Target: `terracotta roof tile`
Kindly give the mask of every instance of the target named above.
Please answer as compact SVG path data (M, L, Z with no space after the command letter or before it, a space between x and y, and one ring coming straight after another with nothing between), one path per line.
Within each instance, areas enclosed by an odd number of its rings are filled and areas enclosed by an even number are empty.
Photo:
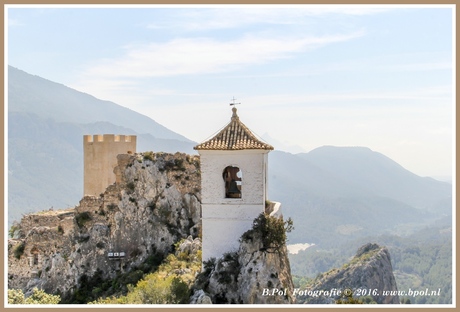
M236 113L237 109L233 106L233 115L230 123L210 139L194 147L195 150L232 150L255 149L273 150L274 148L270 145L260 140L240 121L238 116Z

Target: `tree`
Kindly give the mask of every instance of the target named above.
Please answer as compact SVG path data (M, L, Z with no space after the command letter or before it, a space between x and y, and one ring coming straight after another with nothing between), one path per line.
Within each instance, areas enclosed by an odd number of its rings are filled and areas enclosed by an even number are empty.
M285 245L287 238L286 232L287 234L293 230L293 222L291 218L286 221L284 221L282 217L271 216L262 212L253 222L253 227L242 235L241 239L243 240L252 239L252 233L259 233L262 239L263 247L265 251L272 249L276 251L279 251L281 247Z

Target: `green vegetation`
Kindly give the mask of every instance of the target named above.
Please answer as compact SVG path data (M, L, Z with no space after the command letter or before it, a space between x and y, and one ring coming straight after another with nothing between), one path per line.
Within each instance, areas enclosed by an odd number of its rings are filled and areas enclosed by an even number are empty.
M185 171L186 169L183 158L174 158L169 160L164 163L163 167L159 167L159 171L161 172L164 171L172 171L174 170Z
M187 155L186 157L186 161L190 164L194 165L197 170L201 169L200 168L200 160L199 156L195 156Z
M46 293L42 290L37 289L39 288L34 288L32 295L27 298L26 299L21 289L8 289L8 304L58 304L61 300L60 296L56 295L51 295Z
M75 219L77 224L80 228L83 227L86 222L92 219L89 213L90 212L83 211L85 212L78 213L75 215Z
M20 259L21 256L23 255L25 247L25 243L23 242L22 242L15 246L15 247L13 252L15 257L15 258Z
M293 222L291 218L286 221L284 221L282 217L278 217L270 216L262 212L253 222L253 228L242 235L241 240L251 240L254 234L258 233L262 239L263 247L264 251L276 250L274 251L279 251L282 246L286 243L287 238L286 234L292 231L293 227Z
M116 209L117 207L117 205L113 203L109 203L111 204L107 205L107 208L110 210L108 211L112 211Z
M143 157L144 160L154 161L155 155L152 151L147 151L149 152L144 152Z
M363 300L362 302L360 299L353 297L353 293L350 289L349 291L346 289L340 299L336 300L335 303L338 304L363 304Z
M18 224L16 223L14 223L10 228L8 232L10 238L13 238L14 237L14 233L20 228Z
M225 263L225 266L223 266L224 270L220 270L218 274L218 282L222 284L230 284L233 282L237 282L238 275L240 271L240 265L238 261L238 254L235 252L232 253L230 252L223 254L223 259L221 263Z
M308 277L295 275L292 275L293 282L294 286L294 288L301 288L303 289L313 281L313 279Z
M104 279L102 270L97 270L92 276L82 275L79 280L79 287L73 292L62 296L62 303L67 304L85 304L90 301L94 301L102 296L109 296L126 294L128 291L128 285L137 283L144 275L155 271L163 260L165 255L160 254L155 251L153 251L142 264L137 267L132 268L132 270L126 273L119 272L114 279Z
M131 194L135 189L135 184L132 180L131 182L128 182L126 186L127 186L127 187Z
M389 235L361 239L348 244L344 244L339 248L325 250L316 245L296 254L289 254L292 275L293 273L299 281L302 277L313 278L319 274L335 268L346 266L358 248L363 244L369 242L375 242L382 246L386 246L389 250L395 277L399 290L423 290L427 288L431 290L440 290L440 296L400 297L401 301L417 304L447 304L452 303L452 234L445 231L445 226L427 228L410 236L404 237Z
M190 291L197 274L201 269L201 251L198 251L196 255L192 255L182 252L177 255L172 254L168 255L163 263L158 268L155 272L146 275L134 286L130 284L127 286L128 290L127 294L122 296L102 297L97 300L89 303L94 304L184 304L188 303L190 295Z

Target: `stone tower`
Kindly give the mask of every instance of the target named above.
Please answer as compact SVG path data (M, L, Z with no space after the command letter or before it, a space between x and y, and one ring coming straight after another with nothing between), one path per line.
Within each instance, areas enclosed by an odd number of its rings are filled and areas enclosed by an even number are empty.
M203 251L202 258L204 262L212 257L220 258L226 252L236 251L239 246L239 239L244 232L251 229L253 220L265 210L265 204L267 197L267 169L268 153L273 147L257 138L240 120L237 114L237 109L232 107L233 114L230 123L212 138L194 147L200 155L201 163L202 203L202 241Z
M113 171L117 163L117 155L122 154L136 153L136 136L126 135L103 134L105 135L83 135L84 167L84 196L89 195L95 195L97 196L105 191L107 187L115 182L116 177Z

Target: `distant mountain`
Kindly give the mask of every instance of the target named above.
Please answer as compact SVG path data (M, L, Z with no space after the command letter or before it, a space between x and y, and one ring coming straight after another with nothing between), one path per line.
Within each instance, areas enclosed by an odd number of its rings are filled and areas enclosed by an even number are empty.
M452 185L429 178L423 178L411 173L393 161L381 154L362 147L321 147L306 154L292 154L276 151L269 154L269 199L281 202L284 216L293 218L295 230L290 233L290 243L314 243L320 246L336 246L359 237L386 233L406 235L442 217L452 213L451 197Z
M398 234L409 234L443 217L451 216L452 184L420 177L408 171L387 157L364 147L336 147L324 146L307 153L297 154L275 151L269 153L269 200L281 201L284 216L293 218L295 230L289 234L289 243L315 243L318 248L340 244L360 237L385 233ZM100 100L62 85L26 73L8 66L8 221L18 220L23 213L51 208L66 208L76 205L83 195L83 169L82 138L84 134L136 134L138 138L137 151L156 151L193 153L194 142L165 128L149 118L114 103Z
M56 122L66 122L82 124L87 124L99 122L107 122L114 125L122 126L136 133L143 134L150 134L156 138L177 140L193 144L194 142L164 127L148 117L129 109L109 101L100 100L88 94L80 92L63 85L30 74L10 66L8 66L8 112L18 112L33 113L42 118L53 120Z
M265 142L269 142L271 146L275 146L276 150L284 151L287 152L295 154L300 153L302 153L307 152L303 148L297 145L292 145L285 143L279 141L275 139L267 133L266 133L261 136L261 137Z
M392 198L421 209L432 210L437 206L439 202L451 196L451 185L445 182L441 182L428 177L421 177L405 169L399 164L382 154L371 150L365 147L344 147L324 146L313 150L308 153L298 155L317 167L334 174L334 176L346 181L347 186L356 190L370 194ZM450 213L450 208L442 213Z

